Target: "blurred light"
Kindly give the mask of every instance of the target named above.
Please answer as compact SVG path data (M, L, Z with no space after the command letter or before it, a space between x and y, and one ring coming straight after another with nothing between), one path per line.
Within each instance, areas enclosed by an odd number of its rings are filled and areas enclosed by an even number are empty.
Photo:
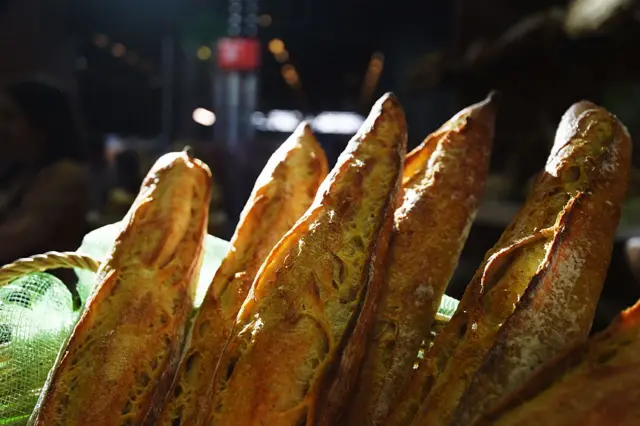
M279 39L275 38L277 39L273 39L269 42L268 47L272 54L277 55L277 54L282 52L285 50L285 46L283 41Z
M126 53L126 48L123 44L119 43L115 43L112 47L111 51L114 57L123 57Z
M620 15L629 11L635 2L632 0L573 0L569 6L564 23L565 29L570 36L581 36L598 30L611 20Z
M369 70L373 73L377 74L381 73L383 67L384 61L384 56L381 52L377 52L372 55L369 66Z
M271 16L267 14L264 14L259 16L258 21L259 25L264 28L269 27L272 23L272 18Z
M282 66L282 75L286 82L290 85L295 85L299 83L299 77L297 72L293 66L289 64Z
M106 35L102 34L96 34L94 38L94 44L98 47L102 48L106 48L107 47L109 43L109 39Z
M312 128L319 133L340 134L355 134L365 121L365 118L356 113L348 112L324 112L315 117L315 118L312 122Z
M256 127L262 129L266 127L267 119L264 113L263 113L259 111L254 111L251 115L250 119L252 124Z
M216 119L215 114L211 111L204 108L198 108L193 111L192 117L195 122L204 126L211 126L215 123Z
M356 133L365 121L364 117L358 114L351 112L332 112L323 112L316 116L308 115L304 117L304 120L310 123L314 131L319 133L352 135ZM299 111L281 110L272 110L266 114L259 111L252 113L251 118L251 124L261 131L281 132L286 133L294 131L295 129L303 119L303 115Z
M126 61L131 65L136 65L139 59L138 55L136 53L132 52L128 52L126 56Z
M197 50L196 54L198 59L205 61L211 58L212 53L211 48L205 45L201 45Z
M289 59L289 55L288 51L284 50L283 51L275 55L275 57L276 61L280 63L284 63L288 61Z
M273 110L267 115L266 130L281 132L293 132L300 123L302 118L300 113L296 111L278 110Z

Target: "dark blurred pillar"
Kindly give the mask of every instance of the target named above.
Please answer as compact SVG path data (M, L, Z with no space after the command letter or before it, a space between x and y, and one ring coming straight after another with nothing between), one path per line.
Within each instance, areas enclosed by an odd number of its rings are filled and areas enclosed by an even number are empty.
M215 138L224 148L226 172L224 194L227 201L227 212L233 223L237 220L246 200L246 187L252 184L244 178L247 165L246 159L250 152L246 148L254 137L254 130L251 124L251 115L256 107L258 88L258 74L260 46L257 37L257 17L258 7L257 0L229 0L228 37L219 40L216 48L217 58L217 65L215 77L215 99L217 119L215 130Z

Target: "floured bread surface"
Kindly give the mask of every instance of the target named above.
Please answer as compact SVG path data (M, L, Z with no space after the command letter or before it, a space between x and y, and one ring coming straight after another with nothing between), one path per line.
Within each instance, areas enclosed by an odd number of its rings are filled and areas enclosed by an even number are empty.
M217 272L195 320L191 338L175 381L163 408L158 425L172 426L204 424L210 411L214 389L212 385L215 369L236 317L259 268L275 245L305 212L311 204L321 183L327 175L327 161L324 153L312 133L308 124L303 123L274 153L258 178L230 243L230 249Z
M314 203L305 215L274 249L261 269L249 295L240 312L234 333L228 343L216 373L220 388L215 398L215 409L208 425L311 425L323 410L318 396L332 385L330 373L344 360L343 349L349 346L351 333L365 317L370 318L371 314L365 307L367 298L375 293L378 260L383 258L381 239L390 234L394 207L400 182L406 139L404 115L393 95L387 95L377 102L363 127L351 141L320 189ZM357 364L353 364L353 371L345 371L341 377L357 374ZM357 345L364 346L365 340L359 340Z
M640 302L633 307L621 313L605 331L575 346L545 365L528 380L494 409L475 422L473 426L522 426L545 425L580 426L589 425L634 426L640 424L640 323Z
M508 389L524 379L542 362L569 344L581 339L588 333L609 262L612 244L626 187L630 156L630 141L625 129L609 112L585 101L569 109L559 126L556 140L545 169L540 175L527 202L486 257L467 288L455 315L426 355L427 359L416 372L407 393L414 392L422 401L412 425L449 425L453 419L463 424ZM491 350L506 362L525 360L526 364L506 366L486 359ZM493 375L502 372L516 373L496 380L477 379L469 390L475 374ZM503 342L521 344L519 348L496 348ZM538 341L533 338L518 341L517 336L544 336ZM574 226L583 229L568 236L569 229ZM536 302L522 304L522 300L535 296ZM474 392L474 396L461 401L465 392ZM498 331L512 335L508 340L499 336Z
M102 426L153 424L153 417L175 372L188 315L193 305L193 297L201 264L204 238L206 234L212 175L206 166L186 153L171 153L160 158L146 177L139 194L123 222L124 227L117 238L113 250L98 272L99 283L50 376L31 420L30 425L55 426L85 425Z

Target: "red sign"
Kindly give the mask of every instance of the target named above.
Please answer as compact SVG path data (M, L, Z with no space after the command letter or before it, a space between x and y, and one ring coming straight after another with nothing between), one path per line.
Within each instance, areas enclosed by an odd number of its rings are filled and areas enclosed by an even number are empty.
M219 67L226 70L242 70L246 71L258 68L260 64L260 46L258 40L246 38L223 38L218 41L217 48L217 59Z

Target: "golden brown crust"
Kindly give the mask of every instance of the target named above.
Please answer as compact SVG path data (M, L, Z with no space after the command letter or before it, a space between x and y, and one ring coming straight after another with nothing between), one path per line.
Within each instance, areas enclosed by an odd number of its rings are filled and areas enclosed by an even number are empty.
M562 119L552 155L562 155L562 150L570 151L575 139L593 138L597 131L608 146L609 153L596 165L588 165L583 172L589 181L588 187L574 195L559 220L555 237L546 259L520 300L515 311L501 327L494 345L470 384L454 417L454 424L466 425L523 382L533 371L566 347L584 339L589 332L609 263L615 233L620 215L620 208L626 192L631 152L631 142L625 128L610 114L590 103L579 103L572 107ZM588 130L591 125L597 130ZM576 151L566 155L575 155Z
M308 124L303 123L274 153L258 178L230 243L230 249L215 275L210 288L197 315L189 343L175 381L157 424L169 426L187 425L195 426L204 422L211 409L213 373L241 305L245 298L259 268L273 247L311 205L319 186L327 173L327 162L324 152L312 134Z
M209 424L222 425L314 425L324 410L334 408L318 404L334 399L334 393L348 388L357 369L364 337L357 342L349 337L367 335L357 330L364 329L371 316L378 281L377 258L383 258L381 240L391 232L391 220L397 197L406 142L404 114L394 96L386 95L375 106L360 132L354 137L321 187L313 204L302 219L277 245L264 263L238 316L236 326L216 372L216 382L222 382L221 391L216 397L215 410Z
M206 233L211 184L211 174L207 166L184 153L167 154L159 159L144 180L141 191L123 222L123 227L108 258L98 272L98 284L47 382L29 425L90 425L100 426L153 424L153 418L175 371L201 265L204 239Z
M488 168L494 129L496 98L493 94L484 101L463 109L407 156L403 179L403 196L395 213L395 223L385 271L385 284L358 384L358 392L350 410L349 425L383 425L412 371L421 343L428 338L434 317L447 284L454 270L481 197Z
M632 426L640 424L640 323L640 302L633 307L621 313L606 330L586 341L576 345L542 367L523 385L492 410L475 422L473 426L527 426L531 425L568 426Z
M630 156L630 142L627 131L610 113L590 103L579 103L570 108L561 121L552 153L527 202L495 246L490 251L466 290L456 314L435 341L424 362L413 376L408 392L414 392L409 411L420 405L412 424L448 425L465 392L474 392L473 401L466 399L459 415L472 415L473 405L480 407L512 388L518 380L522 380L535 368L565 346L583 338L588 332L609 260L613 235L619 219L620 207L626 188ZM493 350L490 358L497 357L516 366L507 377L497 378L492 384L473 382L481 391L468 390L475 374L500 376L491 360L484 366L485 358ZM597 222L599 231L564 237L570 227L585 228ZM544 330L554 335L538 340L530 337ZM523 294L534 298L536 302L517 304ZM508 341L498 332L503 324ZM570 315L574 321L569 325L565 318ZM525 357L524 353L536 353L534 357ZM557 294L572 295L565 300ZM556 328L555 324L562 324L565 328ZM517 350L521 355L511 356Z

